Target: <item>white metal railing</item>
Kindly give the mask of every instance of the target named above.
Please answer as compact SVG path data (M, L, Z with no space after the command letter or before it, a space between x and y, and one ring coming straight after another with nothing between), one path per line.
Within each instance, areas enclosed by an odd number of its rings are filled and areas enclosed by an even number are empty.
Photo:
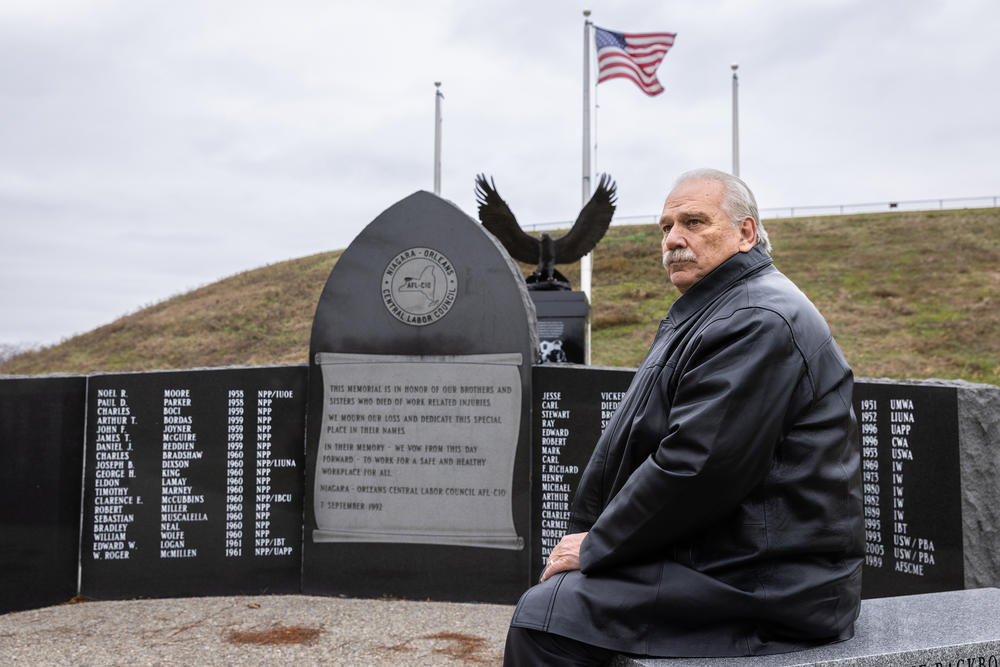
M912 211L975 208L990 208L1000 206L1000 196L980 196L978 197L926 199L847 204L773 207L760 209L762 219L806 217L892 211ZM611 225L646 224L654 224L658 221L659 213L644 215L614 216ZM552 229L567 229L574 223L570 220L529 224L522 227L527 231L538 231Z

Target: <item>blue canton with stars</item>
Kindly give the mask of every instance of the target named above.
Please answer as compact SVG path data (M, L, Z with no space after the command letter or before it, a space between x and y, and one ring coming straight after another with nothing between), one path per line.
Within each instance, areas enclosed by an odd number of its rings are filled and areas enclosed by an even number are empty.
M595 38L596 48L599 50L606 47L617 47L623 50L626 48L626 41L623 34L599 28L595 26Z

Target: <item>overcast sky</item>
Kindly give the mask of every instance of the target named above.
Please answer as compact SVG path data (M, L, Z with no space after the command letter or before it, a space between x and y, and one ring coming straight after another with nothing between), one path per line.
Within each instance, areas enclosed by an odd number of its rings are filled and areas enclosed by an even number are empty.
M434 81L444 82L442 195L475 217L473 178L478 171L490 173L522 224L573 219L580 208L583 8L591 8L596 25L618 31L676 31L677 41L658 71L665 93L650 99L629 81L613 80L597 87L595 172L608 171L618 181L620 216L656 214L674 176L698 165L731 168L731 62L740 64L741 173L764 207L1000 195L1000 84L1000 3L995 0L701 0L697 2L625 2L298 1L3 0L0 4L0 343L53 343L180 292L268 263L344 247L382 210L418 189L433 190Z

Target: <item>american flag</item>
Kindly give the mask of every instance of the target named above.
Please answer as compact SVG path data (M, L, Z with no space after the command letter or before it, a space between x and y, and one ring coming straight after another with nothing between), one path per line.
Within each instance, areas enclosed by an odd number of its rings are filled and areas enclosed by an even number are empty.
M668 50L674 43L676 33L624 33L603 29L595 26L595 41L598 59L598 83L617 77L627 78L636 83L648 96L655 96L664 90L655 75L656 70Z

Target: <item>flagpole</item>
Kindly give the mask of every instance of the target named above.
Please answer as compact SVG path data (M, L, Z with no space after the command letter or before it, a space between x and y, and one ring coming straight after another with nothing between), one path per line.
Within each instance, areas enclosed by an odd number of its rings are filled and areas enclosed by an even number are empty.
M442 133L441 102L443 95L440 90L441 82L437 80L434 84L436 88L435 97L435 122L434 145L434 175L433 186L434 194L440 196L441 192L441 145Z
M586 204L591 194L591 165L590 136L591 114L590 91L590 28L592 24L587 17L591 14L591 10L584 10L583 14L585 18L584 29L583 74L583 131L582 154L582 205ZM588 284L584 291L589 294L589 275Z
M591 10L583 10L585 20L584 27L583 69L583 130L582 153L582 199L581 208L586 205L591 195L591 139L590 135L591 117L590 84L590 28L592 24L589 18ZM580 285L589 303L592 301L591 296L592 258L590 252L581 258L580 273ZM585 339L585 356L584 363L589 365L591 361L590 345L591 337L590 316L588 311Z
M732 64L731 68L733 72L732 85L732 112L733 116L732 121L732 175L739 177L739 135L738 112L738 78L737 74L738 64Z

